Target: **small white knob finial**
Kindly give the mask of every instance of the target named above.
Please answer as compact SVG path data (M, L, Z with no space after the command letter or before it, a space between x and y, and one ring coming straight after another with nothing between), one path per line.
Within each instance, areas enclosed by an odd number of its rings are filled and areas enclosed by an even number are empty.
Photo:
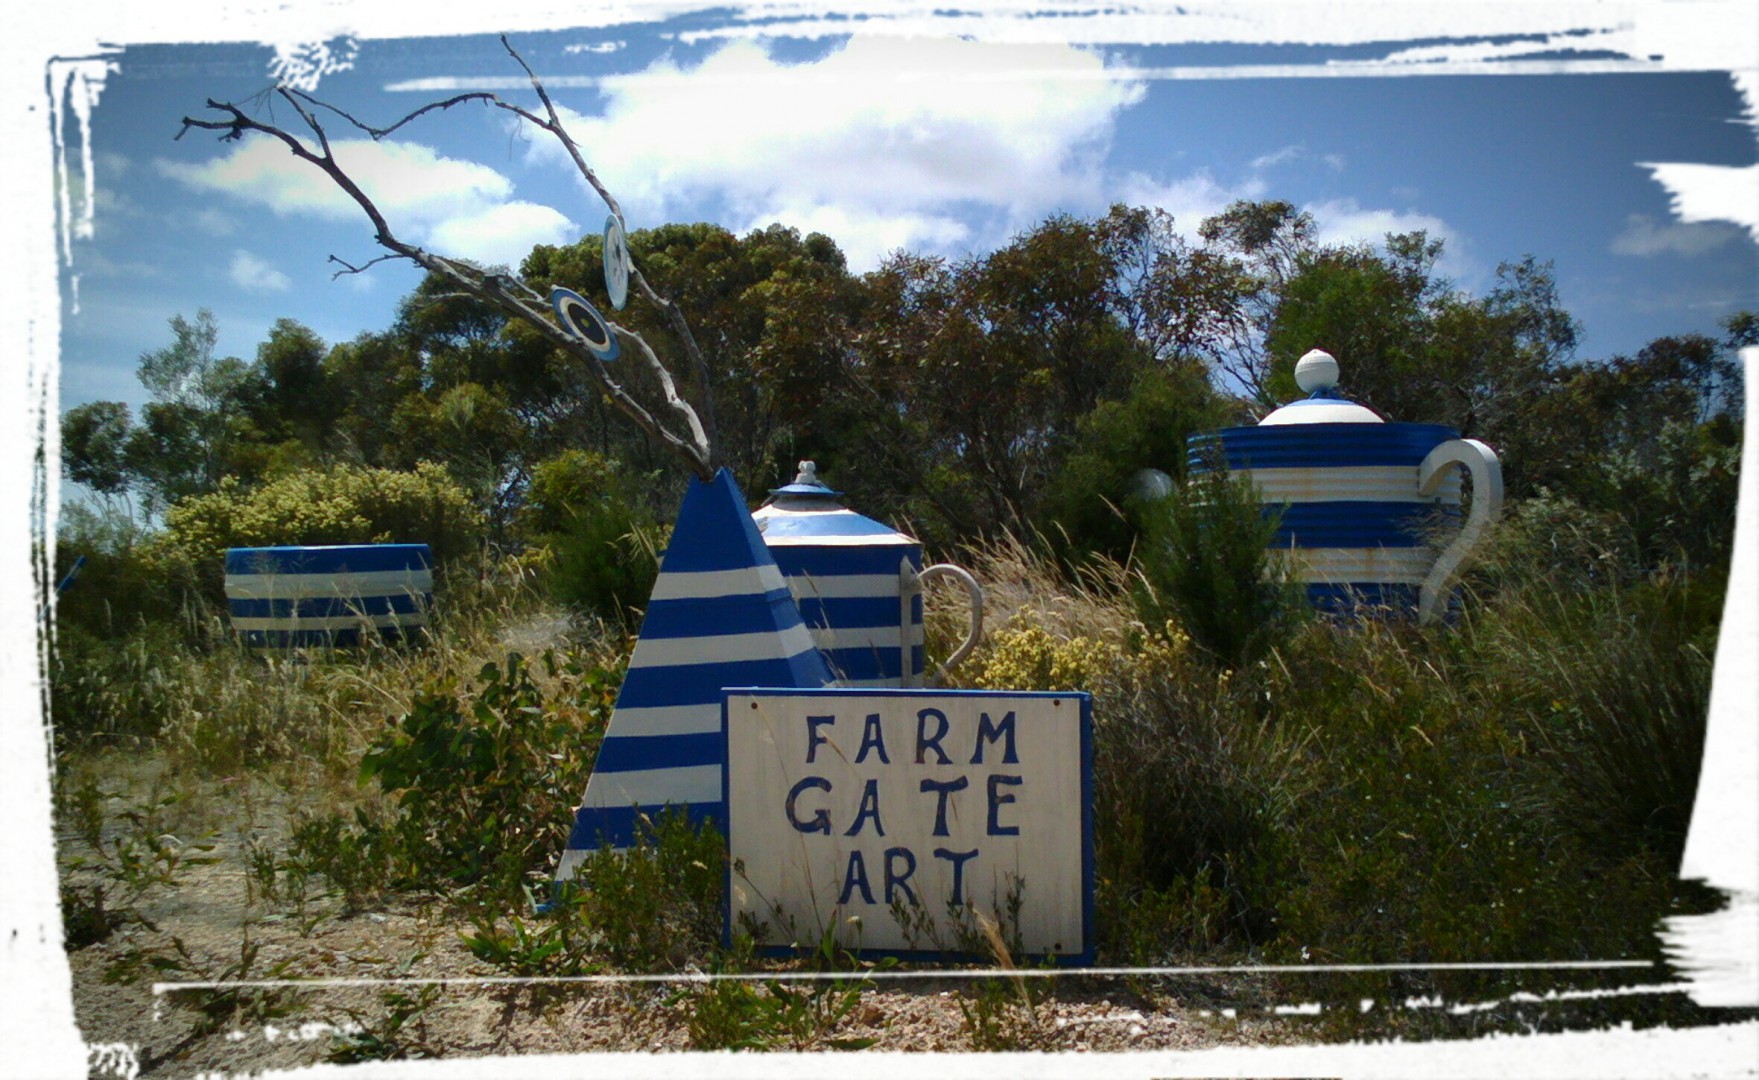
M816 472L816 462L808 460L798 462L798 472L794 482L798 484L806 484L822 486Z
M1295 365L1294 376L1297 384L1303 392L1311 393L1334 388L1339 380L1339 367L1335 358L1323 350L1313 349L1302 356Z

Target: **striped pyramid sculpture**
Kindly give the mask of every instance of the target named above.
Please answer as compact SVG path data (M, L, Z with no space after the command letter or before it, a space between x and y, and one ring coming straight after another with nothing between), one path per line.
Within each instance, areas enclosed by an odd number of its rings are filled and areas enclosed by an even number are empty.
M619 696L556 877L569 881L587 856L602 848L625 849L632 845L639 815L652 817L667 806L683 809L694 823L709 821L724 830L721 700L723 687L823 687L832 680L775 561L760 536L730 473L722 468L711 481L692 480L666 551Z

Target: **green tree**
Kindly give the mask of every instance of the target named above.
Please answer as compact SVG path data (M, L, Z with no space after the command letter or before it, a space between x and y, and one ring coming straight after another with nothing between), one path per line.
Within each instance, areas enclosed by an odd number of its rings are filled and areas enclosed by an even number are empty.
M714 424L720 459L750 488L787 480L799 455L835 460L848 423L858 420L841 402L842 383L849 374L851 342L859 327L864 298L860 282L848 273L844 258L830 238L775 225L739 237L717 226L702 223L635 231L627 238L632 256L656 287L674 297L677 311L690 325L704 365L678 386ZM596 295L603 287L601 239L591 236L565 248L539 246L522 265L523 275ZM593 446L643 473L658 466L653 447L610 428L608 413L601 409L580 415L591 426L577 443ZM614 319L646 335L659 334L674 323L666 309L632 305ZM618 372L643 393L656 392L651 373L632 363Z
M391 333L363 333L351 341L333 345L322 361L325 390L338 407L331 443L337 459L361 465L385 466L401 456L392 421L399 405L422 390L421 359Z
M1314 218L1283 200L1262 201L1238 201L1200 224L1199 233L1220 277L1233 274L1232 305L1235 316L1226 322L1227 338L1213 359L1217 374L1232 389L1242 390L1264 408L1280 404L1271 387L1272 363L1265 342L1287 286L1298 272L1300 260L1317 248Z
M64 414L61 425L62 467L68 478L87 487L102 496L125 496L136 476L128 457L128 449L133 430L132 419L127 404L113 401L98 401L76 407Z
M188 495L213 489L230 470L230 455L252 437L247 416L261 386L248 366L238 358L215 356L219 329L211 312L201 308L193 322L178 315L168 320L175 340L168 346L142 354L137 374L153 400L143 408L137 444L131 448L137 469L147 482L151 506L162 508Z
M1000 528L1026 532L1040 494L1076 437L1079 420L1101 402L1125 396L1137 372L1155 362L1155 352L1131 327L1149 323L1142 266L1153 263L1150 228L1140 221L1131 236L1128 222L1101 223L1055 216L984 258L957 263L897 255L867 280L873 295L873 320L863 345L862 370L884 407L906 419L889 432L918 459L913 478L942 534L967 536ZM1126 284L1120 263L1127 252L1132 276Z
M334 426L344 404L331 390L326 377L325 360L328 349L316 333L293 319L281 318L274 323L267 339L258 345L253 374L262 389L255 403L255 424L266 441L293 442L303 450L306 458L320 459L331 447Z

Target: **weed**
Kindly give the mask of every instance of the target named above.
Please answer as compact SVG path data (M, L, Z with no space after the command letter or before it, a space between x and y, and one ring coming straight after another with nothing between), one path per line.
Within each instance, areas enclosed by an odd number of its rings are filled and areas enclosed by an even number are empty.
M514 975L536 977L567 977L601 970L603 965L591 958L590 948L597 940L587 919L583 892L566 887L559 892L543 918L529 920L513 915L504 921L488 911L474 911L468 914L475 932L460 934L461 940L474 956Z
M1045 991L1031 989L1024 978L1015 975L1007 979L977 979L957 1000L966 1033L974 1049L989 1051L1041 1050L1046 1048L1048 1035L1039 1019L1037 996ZM1010 972L1015 970L1010 949L996 920L978 912L977 919L979 929L996 965ZM1017 916L1018 900L1015 892L1014 911Z
M368 815L365 809L357 806L352 823L333 813L317 816L302 816L296 819L290 840L288 857L280 864L284 874L303 885L312 875L321 875L342 893L345 914L363 910L386 891L393 868L383 826Z
M368 1018L353 1010L346 1010L352 1020L335 1037L327 1060L341 1064L380 1060L420 1059L437 1056L426 1025L426 1017L441 995L441 986L426 984L412 990L400 988L383 991L380 995L381 1013Z
M252 837L246 840L243 847L247 871L247 882L254 891L255 895L268 902L277 902L281 894L279 874L280 863L273 847L258 838Z
M292 997L283 989L247 986L220 986L170 990L167 995L171 1001L191 1008L196 1014L196 1029L204 1034L211 1033L228 1025L257 1024L286 1015L293 1010ZM238 958L216 969L197 961L179 937L171 938L171 951L149 958L149 964L162 976L181 976L185 981L231 983L280 979L286 976L293 963L291 959L283 960L260 972L255 968L261 945L245 933L241 938Z
M219 861L208 853L214 848L210 833L190 841L181 840L169 830L168 816L186 797L183 793L157 794L143 807L121 809L112 819L124 825L108 838L103 835L102 818L94 812L78 824L84 838L92 842L93 856L69 859L68 869L93 871L100 880L84 886L64 882L61 890L64 936L73 949L107 939L116 930L126 925L154 926L137 907L153 892L177 887L186 869ZM97 805L97 798L83 798L87 807Z
M128 906L116 909L107 906L107 890L102 883L83 886L63 882L60 888L60 897L65 945L70 950L77 950L108 939L118 930L130 925L138 925L153 930L153 924L135 908Z
M863 1050L878 1041L870 1037L836 1037L832 1033L859 1008L863 991L873 984L866 979L811 980L800 986L790 986L785 976L764 980L760 987L747 980L729 979L714 980L702 988L680 992L669 998L668 1004L686 1003L690 1011L686 1024L692 1047L703 1050L739 1049L752 1050L788 1049L798 1051L821 1047L837 1050ZM819 965L843 968L858 966L852 954L838 948L829 930L822 936L814 957ZM717 971L749 971L754 961L750 937L740 937L729 952L721 955Z
M710 949L720 938L723 885L724 843L717 829L708 824L694 825L682 811L666 810L653 821L644 818L639 822L635 842L626 852L598 851L583 865L578 911L589 931L591 946L623 970L676 969Z

